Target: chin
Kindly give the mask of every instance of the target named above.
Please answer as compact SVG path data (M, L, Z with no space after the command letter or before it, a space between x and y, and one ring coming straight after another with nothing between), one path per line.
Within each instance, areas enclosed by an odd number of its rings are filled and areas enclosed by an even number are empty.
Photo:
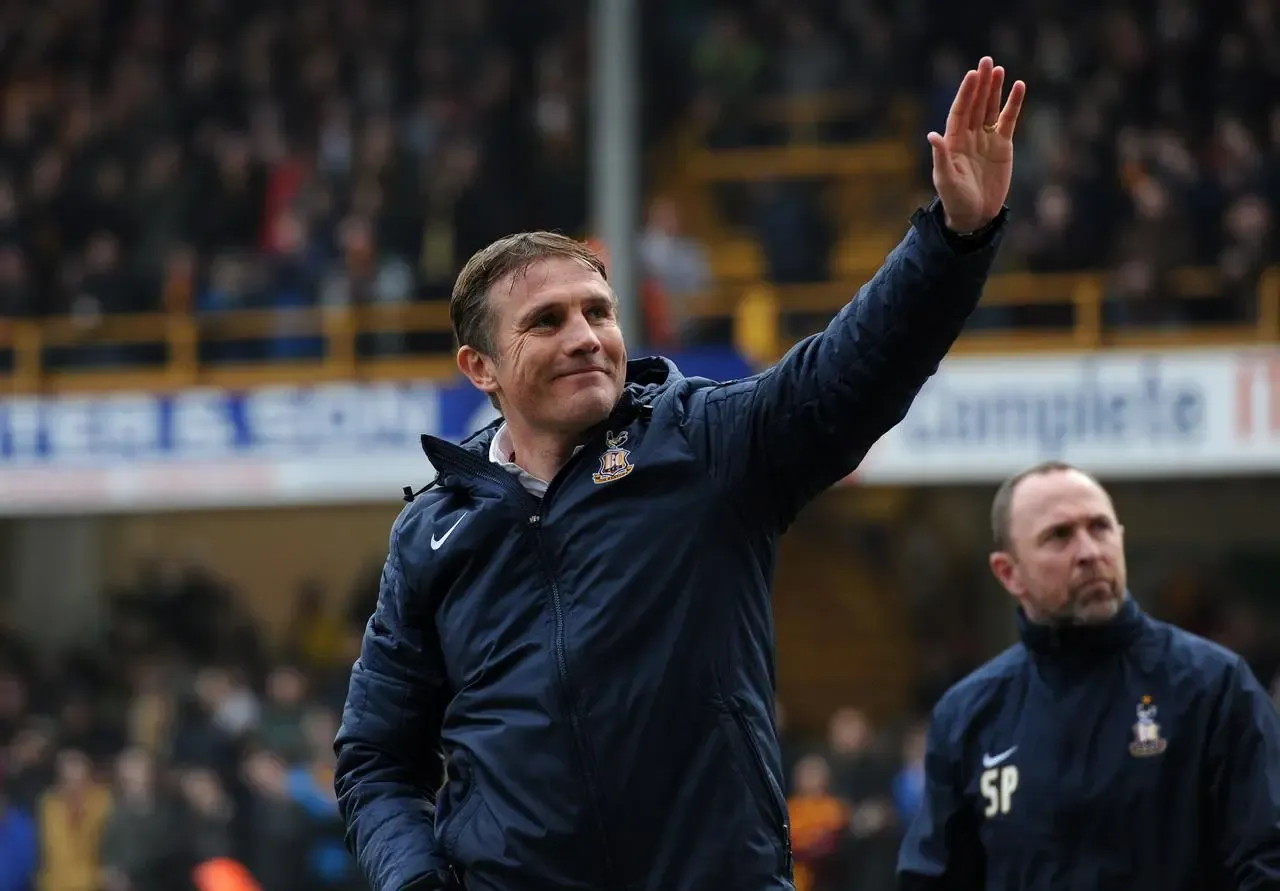
M615 381L604 374L586 374L565 379L570 385L562 397L565 402L583 405L593 405L606 406L605 411L611 411L619 398L620 390Z
M560 400L558 406L561 421L565 426L584 430L602 422L609 417L616 403L616 398L610 390L604 387L596 387L583 389Z
M1075 611L1077 620L1088 623L1096 623L1109 621L1119 613L1122 603L1121 599L1114 596L1095 599L1078 605Z

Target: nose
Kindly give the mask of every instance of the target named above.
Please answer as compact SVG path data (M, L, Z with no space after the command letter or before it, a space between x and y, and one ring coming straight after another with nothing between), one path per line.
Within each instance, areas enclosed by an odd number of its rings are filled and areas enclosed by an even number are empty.
M1077 552L1076 556L1077 562L1086 564L1096 562L1101 558L1102 552L1099 542L1091 535L1087 529L1081 529L1077 534Z
M574 313L563 327L562 331L566 351L572 355L590 354L598 352L601 348L601 344L595 328L582 313Z

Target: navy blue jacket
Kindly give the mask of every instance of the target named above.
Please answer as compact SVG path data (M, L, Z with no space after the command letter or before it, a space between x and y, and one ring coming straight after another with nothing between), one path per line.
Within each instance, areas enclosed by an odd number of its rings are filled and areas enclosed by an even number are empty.
M1280 716L1243 659L1217 645L1148 617L1131 598L1113 623L1053 629L1019 619L1022 641L952 688L936 705L927 748L924 800L900 851L899 874L902 891L1122 891L1255 891L1280 889Z
M823 332L801 342L770 371L729 384L686 378L663 358L633 361L621 402L537 499L487 457L493 425L460 445L423 437L439 481L405 508L392 530L379 599L353 672L338 739L336 788L351 847L375 891L429 886L458 873L470 891L764 891L790 888L791 854L778 744L772 713L775 679L770 593L777 538L805 502L854 470L871 445L901 419L979 301L1005 217L974 244L963 245L942 228L936 203L913 217L913 226L882 269Z

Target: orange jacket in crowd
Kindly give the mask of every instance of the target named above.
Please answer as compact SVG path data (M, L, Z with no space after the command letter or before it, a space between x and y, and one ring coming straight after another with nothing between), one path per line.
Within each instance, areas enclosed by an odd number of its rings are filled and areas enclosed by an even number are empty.
M842 840L849 826L850 818L849 810L843 802L831 796L793 796L788 802L795 867L795 882L797 891L813 891L815 880L823 860L838 852Z
M244 865L231 858L220 857L207 860L196 867L193 875L194 883L198 891L262 891L261 887Z

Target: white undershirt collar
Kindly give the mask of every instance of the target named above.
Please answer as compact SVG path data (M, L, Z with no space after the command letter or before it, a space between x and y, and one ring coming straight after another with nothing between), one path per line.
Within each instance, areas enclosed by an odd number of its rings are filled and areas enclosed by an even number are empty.
M536 477L513 462L514 447L508 425L504 422L499 428L492 440L489 449L489 460L513 475L528 492L538 498L544 497L550 483ZM573 450L575 455L583 446L578 446Z

